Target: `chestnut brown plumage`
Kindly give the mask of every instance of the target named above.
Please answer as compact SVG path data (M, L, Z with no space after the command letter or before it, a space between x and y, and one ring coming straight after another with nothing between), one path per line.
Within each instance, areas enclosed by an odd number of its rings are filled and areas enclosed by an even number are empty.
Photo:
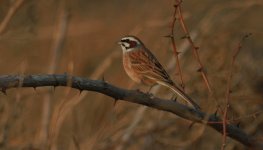
M145 47L144 45L137 37L133 36L124 36L119 43L121 45L123 52L123 65L126 72L131 79L138 83L146 84L147 85L152 86L155 84L159 84L167 87L173 91L189 103L196 109L200 109L200 107L181 89L173 82L168 74L163 67L159 62L156 57L152 54L150 50Z

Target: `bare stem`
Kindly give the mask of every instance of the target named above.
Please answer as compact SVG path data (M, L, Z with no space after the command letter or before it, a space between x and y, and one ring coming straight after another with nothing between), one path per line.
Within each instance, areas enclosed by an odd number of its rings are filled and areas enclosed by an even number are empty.
M209 115L203 112L196 110L174 101L166 100L155 97L141 92L137 90L128 90L119 88L104 81L92 80L72 76L64 74L63 75L45 74L40 75L30 75L26 76L14 75L6 75L0 76L0 87L5 94L7 89L19 87L30 87L37 88L35 87L54 86L62 86L71 87L83 91L83 90L92 91L104 94L111 97L116 100L116 99L139 104L174 114L190 121L206 124L222 134L223 132L223 128L222 124L207 124L207 122L220 122L220 119L214 115ZM245 132L235 126L236 125L226 124L227 136L232 138L238 141L244 145L253 149L263 149L263 143L246 134Z
M174 36L175 35L174 30L175 23L177 19L176 17L178 6L180 5L181 1L179 1L178 4L174 5L174 10L173 19L171 25L171 32L169 36L171 40L172 46L176 60L176 67L178 74L179 72L180 80L181 84L180 85L184 91L185 85L183 79L182 71L180 66L179 55L179 51L178 53L177 49Z
M226 94L225 103L223 118L223 134L222 145L221 149L224 150L226 145L226 139L227 135L226 126L228 122L227 121L228 117L227 116L229 105L229 101L231 90L231 83L233 75L234 65L234 64L239 53L242 47L242 45L245 39L249 37L252 34L246 34L246 35L242 37L242 38L238 44L238 45L232 56L232 60L231 63L228 77L227 82Z
M193 53L194 56L197 61L197 62L199 66L198 72L200 72L206 86L211 96L215 99L215 104L216 102L217 107L221 113L223 113L222 109L219 104L218 100L212 89L211 85L206 73L204 65L203 65L199 56L199 51L198 53L199 47L195 46L195 45L191 37L188 29L185 23L184 18L182 14L182 10L181 5L178 5L178 12L181 28L182 26L182 29L186 35L185 37L188 41L192 47ZM177 2L181 2L178 0L177 0Z

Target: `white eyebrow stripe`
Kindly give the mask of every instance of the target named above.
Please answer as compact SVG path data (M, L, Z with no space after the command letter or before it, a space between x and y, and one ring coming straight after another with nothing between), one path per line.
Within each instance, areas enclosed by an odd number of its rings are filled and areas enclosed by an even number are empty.
M140 43L136 38L132 37L126 37L121 39L125 41L126 40L134 41L138 44L140 44Z

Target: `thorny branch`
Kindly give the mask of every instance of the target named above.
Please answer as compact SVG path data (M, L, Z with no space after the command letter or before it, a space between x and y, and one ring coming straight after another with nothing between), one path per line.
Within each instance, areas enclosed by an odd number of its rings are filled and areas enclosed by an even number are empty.
M177 4L175 5L175 9L173 17L172 28L170 37L172 41L172 45L176 56L177 67L179 71L180 76L182 85L183 85L183 82L179 63L178 54L175 44L173 34L173 27L175 23L176 19L176 13L178 10L179 19L182 29L186 35L185 37L188 41L192 47L193 52L194 56L198 63L199 67L198 72L200 72L210 94L215 100L217 106L223 116L222 124L223 126L223 140L221 149L223 150L225 148L226 142L227 131L226 127L229 122L227 116L228 109L229 105L229 100L231 89L230 91L231 85L231 80L233 75L233 69L234 63L238 54L242 47L242 43L245 39L251 35L252 34L249 34L245 35L239 43L237 48L234 53L232 57L232 59L230 71L228 78L227 85L225 103L224 109L221 108L216 97L213 92L212 88L209 81L203 65L200 59L198 51L200 47L195 46L195 45L191 37L187 27L185 23L183 15L182 16L181 0L176 0ZM212 123L214 122L209 122Z
M226 136L227 135L226 126L227 122L228 124L227 120L228 116L227 116L229 105L229 101L231 90L231 83L233 75L234 65L234 64L239 53L242 47L242 45L245 39L249 37L251 34L249 33L242 37L241 41L239 42L237 47L233 54L230 68L228 77L227 82L226 94L225 103L223 118L223 138L222 143L223 141L221 149L223 150L225 148L226 144Z
M178 11L180 23L182 28L186 35L187 40L188 40L192 47L194 55L199 65L199 67L198 71L201 72L203 78L210 93L211 92L212 92L211 86L209 81L208 79L202 63L199 56L198 51L199 47L195 46L194 42L192 40L191 36L189 34L188 28L186 27L184 19L182 15L182 12L180 4L178 7Z
M98 92L116 99L139 104L143 105L175 114L185 119L199 123L206 124L222 134L223 132L223 128L222 124L209 124L209 122L217 122L221 121L217 116L213 115L209 115L197 110L195 110L184 105L178 103L174 101L161 99L141 92L137 90L128 90L119 88L104 81L86 79L78 77L74 77L66 74L58 75L52 75L45 74L41 75L30 75L26 76L12 75L6 75L0 76L0 87L5 94L7 89L19 87L34 87L32 88L47 86L62 86L74 88L82 91L83 90ZM226 128L227 136L232 138L238 141L248 147L255 149L263 149L263 143L261 143L252 137L248 135L242 130L235 126L227 123Z
M181 2L181 0L176 0L178 4L177 7L179 18L180 24L183 31L186 34L185 37L188 41L192 47L193 52L195 59L196 59L199 66L198 70L197 71L201 73L203 79L208 90L210 94L215 100L217 107L220 111L221 112L223 112L214 93L212 89L211 85L206 73L204 65L203 65L199 56L199 51L198 53L199 48L194 43L191 37L188 29L185 23L184 18L182 13L182 9L180 4Z
M180 84L183 90L184 90L185 86L183 79L182 71L181 68L180 64L179 57L180 52L178 52L175 41L174 34L175 34L174 31L175 21L176 23L177 18L176 18L178 6L179 6L181 2L181 1L177 3L179 4L174 5L174 10L173 19L171 25L171 31L170 35L169 35L165 37L169 37L171 40L172 46L176 60L176 68L178 71L180 78L181 84Z

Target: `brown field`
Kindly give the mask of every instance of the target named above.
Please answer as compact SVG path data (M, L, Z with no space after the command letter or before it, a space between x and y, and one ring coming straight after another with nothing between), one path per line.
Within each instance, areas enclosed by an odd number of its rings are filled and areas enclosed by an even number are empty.
M17 74L23 75L52 73L59 74L67 73L76 76L102 80L103 76L107 82L122 88L146 90L143 86L134 84L125 73L122 66L122 50L116 43L124 35L137 35L156 56L168 71L172 78L179 83L180 79L175 70L174 57L170 39L163 37L169 34L174 8L174 0L163 1L159 0L110 0L97 1L93 0L15 0L0 0L0 75ZM182 149L186 150L201 149L209 150L222 148L222 134L204 125L196 124L190 128L191 122L167 112L161 111L131 103L119 101L114 108L114 99L95 92L83 91L80 95L78 90L64 87L40 87L35 90L31 88L18 88L7 90L7 96L0 92L0 149L7 150L33 149L74 150L107 150L168 149ZM228 75L233 52L237 47L240 40L247 32L253 35L245 41L235 63L231 92L229 114L229 119L242 118L232 123L236 124L240 123L240 128L257 139L263 141L263 116L261 112L255 117L254 113L263 109L263 15L263 0L244 1L246 0L218 1L201 0L203 1L183 1L182 5L184 18L196 45L200 47L199 53L219 102L223 106L224 102ZM215 100L210 96L201 76L197 71L199 65L194 58L189 44L186 39L182 39L184 34L176 21L175 36L178 49L182 52L180 59L187 93L198 102L206 113L214 113L216 109ZM247 149L242 144L228 137L226 150L236 150ZM155 95L167 99L171 98L171 92L164 87ZM8 17L10 8L16 10L1 30L5 17ZM16 1L21 1L21 5L16 8L14 6Z

